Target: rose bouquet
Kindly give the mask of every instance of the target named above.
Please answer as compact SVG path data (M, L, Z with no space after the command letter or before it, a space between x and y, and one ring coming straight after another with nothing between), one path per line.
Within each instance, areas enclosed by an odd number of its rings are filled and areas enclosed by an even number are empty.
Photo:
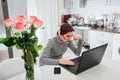
M5 19L3 22L7 28L8 29L11 31L11 36L7 36L7 37L1 40L0 39L0 44L3 44L8 47L16 46L16 48L22 50L24 54L22 55L22 59L24 59L24 65L26 72L26 80L34 80L34 63L36 63L36 57L38 57L39 56L38 51L39 50L41 50L43 46L42 45L38 45L38 43L37 45L38 39L35 33L36 29L40 28L43 24L43 21L39 20L36 16L30 16L29 19L26 19L26 17L22 15L16 17L16 21L14 22L10 19Z

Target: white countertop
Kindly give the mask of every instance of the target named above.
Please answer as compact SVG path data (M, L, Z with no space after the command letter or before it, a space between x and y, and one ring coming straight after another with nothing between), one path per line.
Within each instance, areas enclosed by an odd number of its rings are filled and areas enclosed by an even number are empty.
M35 80L119 80L120 78L120 62L114 61L115 60L105 59L107 58L103 59L101 63L100 64L85 71L77 75L75 75L61 67L61 73L62 74L54 74L54 67L60 67L60 66L51 65L47 65L39 67L37 67L39 66L35 67ZM6 80L25 80L25 73L24 73L22 74L21 74L12 78Z
M74 26L74 28L79 29L90 29L90 27L82 26Z

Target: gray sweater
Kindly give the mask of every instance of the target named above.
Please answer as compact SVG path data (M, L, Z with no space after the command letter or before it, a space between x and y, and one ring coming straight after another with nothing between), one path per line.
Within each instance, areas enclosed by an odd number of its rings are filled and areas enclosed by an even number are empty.
M71 41L67 43L62 41L58 36L57 36L53 38L48 40L47 46L45 47L42 54L40 58L40 64L55 65L60 64L58 62L62 57L65 52L66 52L68 46L76 55L78 55L79 56L81 52L82 44L83 41L79 40L78 39L78 44L77 45L79 46L75 47L75 44L74 46L72 41Z

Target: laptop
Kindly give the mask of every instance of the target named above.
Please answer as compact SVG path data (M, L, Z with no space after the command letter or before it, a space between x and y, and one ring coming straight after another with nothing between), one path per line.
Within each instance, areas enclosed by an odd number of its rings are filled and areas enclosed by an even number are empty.
M82 54L82 56L72 59L72 61L76 64L73 66L61 65L61 66L71 72L76 75L94 66L98 65L101 61L103 57L105 51L107 47L108 43L106 44L104 44L100 46L96 47L92 49L90 49L86 51L85 50Z

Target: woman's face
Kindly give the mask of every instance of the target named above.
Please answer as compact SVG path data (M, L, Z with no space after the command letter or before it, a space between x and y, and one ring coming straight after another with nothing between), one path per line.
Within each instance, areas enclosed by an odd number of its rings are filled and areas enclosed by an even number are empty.
M67 42L71 41L73 36L73 32L69 32L65 34L64 33L63 37Z

